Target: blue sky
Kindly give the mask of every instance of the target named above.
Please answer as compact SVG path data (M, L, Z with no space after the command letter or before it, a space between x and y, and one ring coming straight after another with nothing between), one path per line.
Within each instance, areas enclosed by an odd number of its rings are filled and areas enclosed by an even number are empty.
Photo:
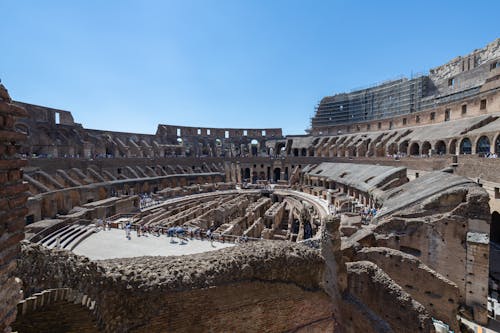
M71 111L76 121L89 128L146 133L155 133L158 123L190 126L251 128L282 127L286 134L302 134L309 125L316 105L323 96L345 91L404 75L427 71L460 55L464 55L500 37L500 1L341 1L247 0L113 1L109 0L51 1L0 0L1 21L0 77L14 99Z

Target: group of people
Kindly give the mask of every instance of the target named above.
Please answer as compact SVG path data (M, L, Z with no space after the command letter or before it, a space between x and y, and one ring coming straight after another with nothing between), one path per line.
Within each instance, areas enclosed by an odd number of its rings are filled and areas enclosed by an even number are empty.
M212 228L210 228L205 232L200 228L186 228L181 226L177 226L166 228L155 226L151 227L147 225L133 225L129 220L123 227L127 239L130 240L131 239L132 231L135 230L137 234L137 237L146 237L149 235L153 235L159 237L164 234L171 238L171 243L174 242L173 238L176 237L180 239L182 243L188 240L188 236L191 239L198 238L202 240L206 238L213 242L215 238ZM219 239L223 242L225 242L224 236L219 236ZM246 236L245 243L248 239Z
M365 207L364 209L360 211L361 221L364 224L368 224L371 222L372 218L376 216L377 212L377 210L375 207L371 208L369 207Z
M150 207L158 204L158 201L153 199L150 194L139 194L140 199L139 208L142 209Z

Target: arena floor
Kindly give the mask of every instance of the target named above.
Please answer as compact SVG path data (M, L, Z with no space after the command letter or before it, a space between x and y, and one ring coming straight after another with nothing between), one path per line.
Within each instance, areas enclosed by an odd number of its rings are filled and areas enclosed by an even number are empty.
M182 241L176 237L170 238L165 235L159 237L151 235L138 237L135 232L132 232L132 236L130 240L126 239L125 230L114 229L107 231L101 231L89 237L80 243L73 251L74 253L86 256L93 260L146 256L161 256L184 255L211 251L235 245L231 243L210 242L208 239L203 241L197 239Z

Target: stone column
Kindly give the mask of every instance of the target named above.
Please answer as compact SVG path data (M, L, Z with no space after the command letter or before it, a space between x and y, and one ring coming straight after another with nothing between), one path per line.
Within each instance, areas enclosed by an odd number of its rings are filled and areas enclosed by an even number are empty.
M13 104L9 95L4 86L0 83L0 255L2 266L0 270L0 289L1 293L0 310L0 332L10 332L10 325L15 319L17 311L17 304L21 298L19 281L13 276L16 268L16 259L20 251L19 243L24 237L25 216L27 212L26 204L28 185L22 181L22 174L21 167L26 166L26 161L19 158L17 154L20 148L19 143L26 140L25 135L14 130L15 117L28 117L25 110Z
M466 304L472 307L475 322L485 325L489 322L488 321L487 299L488 295L489 267L489 235L485 233L471 232L467 232L466 255L467 258L466 267Z
M339 229L340 225L340 217L336 217L332 215L327 215L323 221L324 229L321 238L321 253L325 260L326 267L322 283L324 289L332 299L333 312L336 317L336 322L341 323L341 309L342 295L347 288L347 271L345 263L342 256L341 247L341 241Z

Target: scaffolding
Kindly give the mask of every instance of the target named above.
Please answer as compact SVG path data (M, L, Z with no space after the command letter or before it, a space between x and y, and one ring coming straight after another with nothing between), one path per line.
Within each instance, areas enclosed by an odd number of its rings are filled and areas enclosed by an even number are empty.
M315 115L312 119L312 128L317 127L332 126L380 119L391 118L395 116L416 112L421 110L421 101L427 90L428 76L420 76L412 79L403 78L386 82L379 85L364 89L323 98L319 105L317 106Z

